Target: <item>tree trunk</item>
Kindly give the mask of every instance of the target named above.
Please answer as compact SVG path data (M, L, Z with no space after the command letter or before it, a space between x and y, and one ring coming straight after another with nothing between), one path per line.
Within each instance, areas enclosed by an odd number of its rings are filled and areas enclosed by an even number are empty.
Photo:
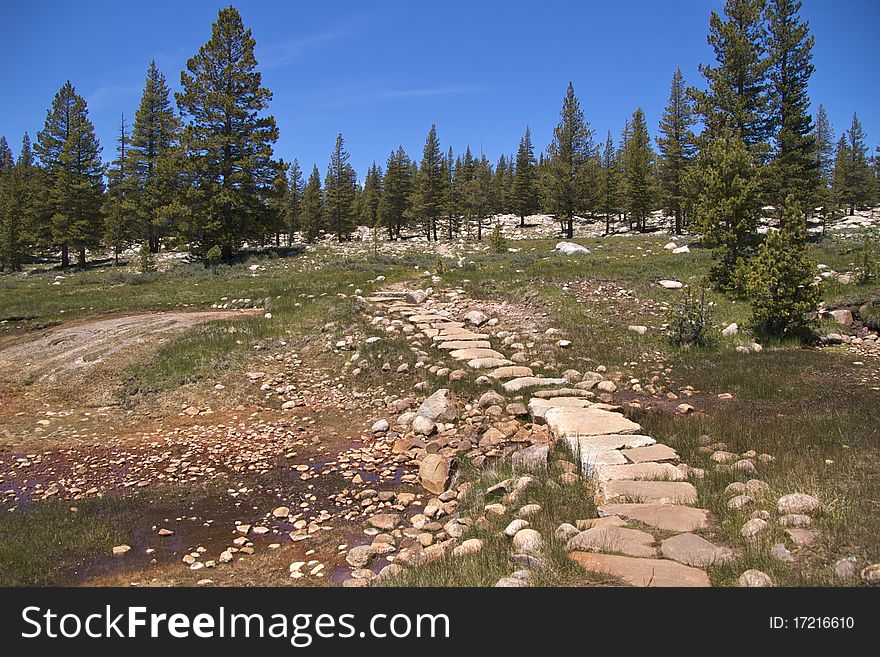
M566 231L566 236L569 240L573 238L573 212L570 211L568 214L567 226Z
M85 269L86 263L85 247L80 247L78 253L78 264L81 269Z
M232 249L231 245L227 244L223 244L221 247L221 256L222 260L226 261L230 261L232 258Z
M520 227L523 228L524 226L524 216L522 213L520 216Z
M61 245L61 266L65 269L69 267L69 248L66 243Z
M675 213L675 231L676 235L681 235L682 231L681 210L678 208L676 208Z

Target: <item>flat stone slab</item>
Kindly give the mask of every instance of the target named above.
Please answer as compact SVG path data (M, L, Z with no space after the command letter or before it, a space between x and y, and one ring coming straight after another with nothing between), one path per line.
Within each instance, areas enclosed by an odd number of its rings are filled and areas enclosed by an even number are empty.
M497 379L504 379L533 376L533 372L531 368L520 366L503 366L505 367L500 367L488 373L489 377Z
M610 525L604 525L591 528L581 532L570 539L565 547L569 551L589 551L616 552L635 557L657 557L657 550L651 546L655 543L654 537L649 533L639 530Z
M467 331L460 331L453 330L449 331L439 331L431 337L433 342L460 341L483 340L487 340L491 337L487 334L481 333L475 333ZM437 329L431 329L432 331ZM427 336L427 330L425 332Z
M613 502L631 502L692 505L696 503L698 498L696 489L688 482L639 481L613 480L600 483L596 495L596 504L601 505Z
M477 358L467 361L468 366L474 369L484 369L497 368L503 366L510 365L514 362L504 358L488 357L480 357L482 358Z
M528 377L519 377L505 382L502 387L507 392L518 392L524 389L544 385L563 385L568 383L567 379L561 378L548 378L532 376Z
M581 397L576 397L562 396L549 399L533 398L528 402L528 410L534 422L542 425L545 421L545 415L546 411L552 408L562 407L569 408L586 408L592 405L588 399Z
M687 532L708 527L710 514L707 510L682 505L664 504L625 503L600 505L597 509L599 516L617 516L637 521L658 529L679 532Z
M558 389L538 390L531 394L535 397L546 399L563 396L570 397L581 397L590 398L595 395L589 391L576 388L556 388Z
M452 341L441 342L439 345L436 345L438 349L445 350L451 350L491 348L491 343L487 340L456 340Z
M657 462L664 462L677 464L680 460L676 451L672 448L664 444L655 444L648 447L642 447L631 449L625 449L623 453L629 461L634 463Z
M648 587L711 587L708 575L702 570L668 560L631 557L585 552L573 552L570 556L573 560L588 571L610 575L621 579L631 586Z
M637 434L606 434L593 436L572 436L565 439L568 447L575 456L579 456L584 451L622 450L629 448L636 448L653 445L656 441L653 437ZM619 463L628 463L621 452L622 459Z
M561 439L574 436L584 436L614 434L634 434L641 431L641 426L618 413L592 408L581 409L556 407L547 410L545 414L545 420L553 436L557 439Z
M407 317L407 320L412 323L419 324L446 323L449 318L443 316L430 314L414 314Z
M453 359L466 361L474 359L487 358L505 359L505 355L497 351L490 348L467 348L465 349L453 350L448 353Z
M597 470L595 477L598 481L623 480L641 481L645 480L664 481L683 481L687 478L678 468L669 463L644 462L646 463L634 463L622 465L615 465L602 467Z
M580 450L579 457L582 475L589 478L593 477L597 471L603 467L617 465L622 465L626 463L626 459L622 455L620 451L615 449L589 448Z
M445 321L443 322L437 322L431 324L431 328L442 330L457 329L464 329L464 323L456 321Z
M661 543L661 550L663 555L668 558L690 566L703 567L724 563L734 558L733 550L722 546L718 546L703 538L692 533L682 533L667 539Z

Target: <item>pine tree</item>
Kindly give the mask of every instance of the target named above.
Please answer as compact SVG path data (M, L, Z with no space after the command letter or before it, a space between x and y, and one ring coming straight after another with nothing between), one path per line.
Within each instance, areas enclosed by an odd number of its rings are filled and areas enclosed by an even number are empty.
M510 175L507 158L504 154L501 154L496 164L492 183L493 185L493 194L494 206L492 209L495 214L506 214L510 206Z
M833 190L838 203L847 207L850 215L854 214L855 209L868 203L871 197L871 174L867 158L867 148L865 144L865 134L857 116L854 112L851 127L842 135L838 144L833 175Z
M301 229L304 240L309 243L314 242L324 225L324 201L319 169L315 165L303 192L301 208Z
M516 214L520 214L520 227L525 226L525 217L537 213L540 208L540 202L537 175L537 165L534 154L534 149L531 139L530 130L527 126L525 134L520 141L516 159L516 165L513 180L513 208Z
M657 139L660 156L658 171L658 180L665 210L675 216L675 233L681 235L683 226L683 214L686 201L685 174L695 155L694 135L692 129L695 122L692 103L687 94L681 69L677 69L673 77L670 96L660 123L660 135Z
M593 152L592 134L570 82L564 99L559 122L555 128L553 140L548 149L550 159L548 180L551 205L558 218L566 221L566 235L570 240L573 236L573 216L584 208L585 204L586 187L583 173Z
M473 182L476 176L476 164L469 146L467 146L463 157L456 167L455 187L457 196L460 200L460 208L464 230L468 238L473 237L473 219L475 215L474 202L474 195L472 191Z
M752 325L758 334L775 336L788 335L802 335L809 324L807 318L817 307L819 300L819 291L813 280L815 265L807 258L806 245L806 226L803 220L804 211L795 194L790 194L784 202L780 229L769 232L749 268L747 282L747 291L752 302Z
M413 187L412 168L412 162L401 145L397 150L392 152L387 161L384 182L384 192L381 199L379 212L381 220L387 231L390 239L400 239L402 230L410 210L410 200Z
M53 244L61 248L62 267L69 267L69 251L71 247L78 251L79 266L84 267L86 248L97 246L101 235L101 209L103 189L103 169L100 157L101 148L88 115L86 101L77 94L69 80L54 97L52 108L48 111L44 129L38 133L37 152L48 176L48 192L44 201L43 216L48 226Z
M266 212L266 217L264 224L266 231L266 237L274 237L275 247L281 247L281 233L287 229L288 223L289 199L290 192L288 180L288 171L290 165L282 159L272 163L275 171L272 183L265 200Z
M834 204L831 186L833 177L835 148L834 132L824 106L820 104L817 111L813 134L814 151L813 155L816 169L818 173L816 195L817 203L821 208L823 220L823 233Z
M249 29L245 29L238 11L231 6L219 11L218 19L212 26L212 36L187 63L186 71L181 74L182 93L176 94L178 106L190 118L183 139L194 184L187 188L187 202L193 208L188 233L203 254L213 245L219 245L224 259L229 259L247 237L263 235L261 221L265 216L262 191L270 187L275 173L272 158L272 144L277 140L278 132L274 117L263 115L273 94L262 86L254 51L255 42Z
M104 240L114 248L114 264L118 265L120 251L136 234L134 223L135 209L131 151L129 147L131 141L124 115L121 119L117 144L117 157L111 163L107 171L107 193L103 203L104 226Z
M767 87L767 73L769 61L766 55L764 11L766 0L726 0L724 7L724 19L715 12L711 13L708 41L716 56L717 66L700 65L699 69L709 87L704 91L690 90L705 124L702 141L710 141L730 130L745 143L753 157L759 161L766 157L769 139L767 117L768 106Z
M131 174L134 178L132 198L132 203L139 225L136 235L144 240L152 253L158 252L162 238L175 228L170 225L172 217L178 209L175 205L180 184L179 175L182 164L180 146L181 123L170 101L170 91L164 76L152 60L149 66L140 103L133 122L130 148Z
M379 211L382 199L383 179L383 174L381 169L376 162L373 162L366 175L363 193L363 203L361 209L361 220L363 224L371 228L381 224L381 217Z
M741 290L744 285L744 267L754 241L761 208L758 183L752 165L751 156L745 144L736 133L728 132L707 145L701 154L699 164L700 192L696 205L698 223L697 228L707 245L715 249L715 260L710 276L721 289Z
M295 158L290 166L288 177L288 192L286 218L287 240L288 247L292 244L293 234L301 229L302 202L305 183L302 176L302 171L297 160Z
M619 178L620 177L618 160L615 150L612 136L609 129L601 156L599 186L599 201L600 211L605 215L605 236L610 235L611 217L617 212L618 206Z
M349 163L350 156L344 147L343 135L339 133L336 139L335 146L331 156L325 181L325 219L327 223L327 231L335 234L339 242L349 240L356 223L356 173Z
M639 107L633 114L629 136L624 153L623 164L624 188L625 203L628 211L635 220L637 229L643 233L646 228L646 220L652 209L653 198L652 167L654 158L643 110Z
M413 210L421 222L428 239L437 240L437 221L442 211L444 182L442 167L442 158L436 131L436 127L433 123L425 142L422 159L420 163L414 201L414 206Z
M443 212L446 216L447 228L447 239L452 240L454 235L459 231L458 218L458 199L455 184L455 161L452 147L450 146L443 161Z
M27 244L36 240L35 224L38 201L37 193L39 189L38 169L35 165L29 135L25 132L17 162L11 165L12 154L7 145L6 149L0 148L3 153L0 157L0 270L20 271L22 261L27 254Z
M15 162L12 153L5 136L0 136L0 273L8 267L12 271L16 271L18 267L18 242L20 230L20 222L16 208L17 202L13 188L13 173Z
M495 206L492 167L485 155L482 155L479 161L475 162L474 175L470 181L468 198L470 207L476 223L478 242L482 239L483 220L491 215Z
M809 208L814 205L819 173L816 166L815 149L812 121L809 111L808 83L814 69L812 62L813 37L809 33L809 23L800 21L798 14L801 7L801 0L770 0L767 12L767 37L769 54L770 106L769 120L775 142L775 149L771 164L770 201L778 207L793 192L802 207Z

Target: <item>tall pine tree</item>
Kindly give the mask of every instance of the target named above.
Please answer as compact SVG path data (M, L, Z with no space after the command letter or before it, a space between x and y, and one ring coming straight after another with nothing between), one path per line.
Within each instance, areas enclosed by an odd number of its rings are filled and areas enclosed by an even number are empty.
M868 203L871 197L872 180L867 155L868 150L865 141L865 133L857 116L854 112L851 127L842 135L838 144L833 175L833 191L838 204L847 207L850 215L854 214L854 210Z
M513 209L520 217L520 227L525 226L525 217L536 213L540 208L540 203L536 169L537 165L534 154L534 149L531 139L530 129L527 127L524 135L519 144L516 157L516 165L513 180Z
M413 187L412 162L401 145L397 150L392 151L387 161L384 182L384 192L381 199L379 212L381 217L381 222L385 227L388 233L389 239L400 239L403 228L410 210L410 201Z
M288 181L288 193L286 218L287 240L288 247L292 244L294 233L301 230L302 202L305 184L303 179L301 167L295 158L289 168Z
M38 133L38 140L35 149L46 172L48 191L44 199L42 216L54 245L61 248L61 267L69 267L69 249L77 249L81 268L85 266L86 249L97 246L101 236L101 210L103 190L103 168L100 156L101 148L88 115L86 100L77 94L69 80L56 95L47 116L44 129Z
M324 225L324 200L320 174L318 169L315 165L303 192L300 221L302 234L305 241L310 243L314 242Z
M611 229L611 221L612 215L617 213L619 198L619 180L620 176L618 159L615 150L612 136L609 129L601 156L599 186L599 207L605 218L605 236L609 236Z
M653 199L653 190L652 171L654 155L651 146L643 110L639 107L633 115L629 134L623 156L623 170L625 203L630 216L635 219L637 229L643 233L646 229L646 220L652 209Z
M806 210L814 206L819 174L816 164L812 119L809 113L808 83L814 69L812 62L813 37L809 33L809 22L801 22L798 14L801 7L801 0L770 0L767 12L767 38L769 54L770 106L769 118L775 144L770 170L770 202L779 208L790 194L794 194L799 205Z
M764 160L769 149L767 80L768 61L766 49L764 11L766 0L725 0L723 19L714 10L711 14L708 41L714 52L717 62L715 66L701 64L700 69L708 88L704 91L690 90L705 124L704 140L712 140L731 131L744 142L755 159Z
M350 239L356 223L356 174L349 162L350 157L344 146L343 135L338 133L325 180L325 217L328 232L335 234L339 242L346 241Z
M261 237L264 228L259 224L265 217L263 193L272 183L275 173L272 157L272 146L279 136L274 117L264 114L273 94L262 86L254 51L255 42L249 29L245 29L238 11L231 6L220 10L209 40L187 64L185 72L181 73L181 93L176 94L178 105L190 120L184 131L184 141L193 182L188 188L187 200L192 210L188 232L198 251L204 253L213 246L219 246L223 259L229 259L247 237Z
M442 167L442 157L437 136L436 126L432 124L425 142L422 159L420 163L416 188L414 210L422 224L422 228L429 240L437 240L437 223L442 211L444 182Z
M121 119L117 141L117 156L111 163L107 171L107 192L105 196L103 208L104 220L104 239L114 249L114 264L119 265L119 253L135 235L134 212L132 161L130 149L130 136L124 115Z
M673 77L670 96L660 123L660 135L656 138L660 153L658 179L663 203L666 211L675 217L675 234L681 234L683 226L683 215L686 199L685 173L692 163L696 150L692 128L695 122L692 103L687 94L681 69L677 69Z
M549 197L554 212L560 220L565 222L566 235L570 240L574 234L573 221L574 215L583 210L586 196L584 170L593 152L592 134L570 81L560 114L560 121L554 129L553 141L548 148L549 161Z
M175 204L181 183L179 178L181 169L180 152L181 123L171 103L169 86L153 60L148 69L141 100L134 119L130 146L131 174L134 178L132 198L132 204L138 221L137 236L144 241L151 253L159 252L161 238L176 229L172 224L173 216L181 210Z

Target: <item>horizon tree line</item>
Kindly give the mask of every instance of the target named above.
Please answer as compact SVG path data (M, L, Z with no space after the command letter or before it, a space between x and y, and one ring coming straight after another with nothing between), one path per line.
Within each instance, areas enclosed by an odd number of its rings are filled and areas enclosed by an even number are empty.
M717 62L700 66L704 88L687 87L680 69L675 70L656 138L652 140L642 108L635 108L616 141L610 132L598 143L572 86L568 85L550 144L537 155L527 126L514 154L502 154L493 165L483 153L443 151L435 124L430 127L420 159L411 158L401 145L391 151L383 165L373 161L360 184L341 132L337 136L324 177L315 164L307 178L299 162L275 158L278 125L268 110L273 93L262 86L252 35L233 6L220 10L209 39L187 63L173 101L166 78L153 61L149 63L141 100L130 122L121 116L113 159L105 165L86 102L68 80L56 94L33 144L26 133L16 160L5 138L0 137L0 269L13 272L35 254L58 253L62 267L69 267L72 253L84 267L87 251L109 246L117 260L122 250L139 242L149 253L185 245L199 258L216 248L228 260L245 244L291 244L297 234L307 243L328 235L345 242L361 224L394 241L418 233L429 239L481 239L497 214L517 215L521 227L535 213L554 214L567 238L575 237L575 218L604 221L606 235L621 220L632 230L647 231L651 214L662 209L676 234L691 228L717 251L717 282L729 288L758 247L757 226L766 205L782 224L790 196L804 217L815 212L831 220L843 209L850 214L880 198L880 152L869 157L864 130L855 113L849 128L837 138L822 104L812 119L807 87L811 75L813 39L796 0L727 0L722 14L711 13L708 39Z

